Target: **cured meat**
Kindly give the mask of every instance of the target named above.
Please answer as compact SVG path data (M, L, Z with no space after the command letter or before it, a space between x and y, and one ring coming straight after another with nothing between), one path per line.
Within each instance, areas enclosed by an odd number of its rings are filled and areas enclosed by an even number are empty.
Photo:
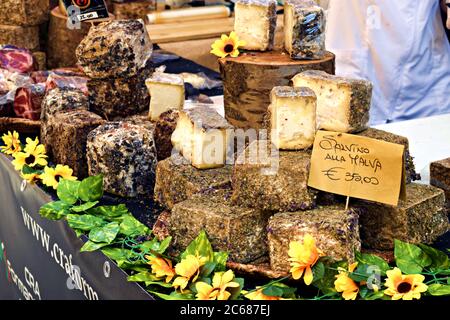
M87 86L88 78L79 76L74 76L60 75L54 72L51 72L46 81L46 91L52 90L52 89L56 88L77 89L83 92L84 95L88 96L88 88Z
M32 120L40 120L42 102L45 94L45 85L41 83L39 84L33 84L29 86L20 88L16 91L16 95L14 101L14 111L16 116L27 119Z
M5 69L12 72L24 73L28 73L34 70L34 61L32 52L30 50L16 47L11 45L8 45L0 47L0 68Z
M25 75L20 74L16 72L11 72L5 69L0 68L0 116L14 116L13 104L15 97L17 88L32 85L33 83L32 79Z
M55 74L60 76L73 77L82 77L85 75L84 74L80 69L76 68L59 68L57 69L49 70L45 70L35 71L30 74L31 77L35 83L45 83L51 74Z

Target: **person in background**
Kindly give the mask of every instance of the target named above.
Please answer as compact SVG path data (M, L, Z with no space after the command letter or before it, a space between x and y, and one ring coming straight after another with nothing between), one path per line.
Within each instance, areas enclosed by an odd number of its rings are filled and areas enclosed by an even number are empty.
M441 114L450 113L450 45L447 39L441 13L446 8L445 4L446 0L422 0L418 1L402 0L389 1L385 0L329 0L326 33L326 48L336 54L336 75L365 78L373 82L374 86L371 113L371 125L424 117Z

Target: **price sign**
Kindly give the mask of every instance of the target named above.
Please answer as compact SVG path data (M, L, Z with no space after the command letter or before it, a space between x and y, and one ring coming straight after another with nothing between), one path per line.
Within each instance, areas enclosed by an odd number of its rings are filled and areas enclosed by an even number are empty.
M404 146L355 135L323 131L318 131L315 139L312 156L310 173L308 185L319 190L337 194L396 206L400 197L404 198L405 182L404 153Z
M75 21L74 22L78 22L91 20L98 19L104 19L109 18L108 10L104 0L60 0L60 4L62 4L61 9L66 12L70 19Z

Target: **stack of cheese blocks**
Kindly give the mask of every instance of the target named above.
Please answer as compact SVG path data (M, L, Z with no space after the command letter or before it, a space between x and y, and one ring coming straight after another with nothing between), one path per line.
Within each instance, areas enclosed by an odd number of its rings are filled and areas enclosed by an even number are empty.
M256 139L234 157L232 144L237 131L215 112L207 108L180 111L175 130L170 138L174 146L180 153L158 163L156 174L155 200L170 211L169 232L173 237L175 247L181 250L187 246L202 229L206 231L214 249L229 251L232 262L249 263L268 254L272 270L284 272L289 271L288 250L290 241L302 241L305 234L310 234L316 239L318 247L336 260L345 259L354 260L354 252L364 247L374 250L392 250L395 239L416 243L431 243L450 228L444 205L444 192L437 188L408 182L406 189L407 198L396 207L365 201L355 202L347 211L340 197L310 189L307 185L313 141L318 129L354 134L404 145L409 177L415 175L406 138L367 127L373 86L367 80L338 77L319 71L305 71L292 78L292 86L275 87L272 91L266 121L271 141ZM245 0L236 3L236 31L251 50L268 50L272 47L275 1ZM322 43L305 41L305 35L294 26L301 25L308 11L321 12L312 1L290 2L285 4L287 50L292 56L310 58L324 50Z
M32 51L39 65L39 70L44 70L46 58L45 52L40 51L40 34L45 28L45 23L48 19L50 9L49 6L49 0L2 0L0 3L0 45L5 45L7 44L28 49Z

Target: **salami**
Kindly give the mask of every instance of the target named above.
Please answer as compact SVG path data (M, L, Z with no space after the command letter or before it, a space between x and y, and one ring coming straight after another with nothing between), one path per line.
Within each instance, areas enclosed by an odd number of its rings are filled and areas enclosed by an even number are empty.
M5 69L12 72L24 73L28 73L34 70L34 59L31 51L27 49L19 48L11 45L8 45L0 47L0 68Z
M48 77L46 81L46 91L53 90L51 89L57 88L77 89L83 92L84 95L88 96L88 89L87 84L88 78L80 76L72 76L60 75L54 72L52 72Z
M44 95L45 95L45 84L39 83L17 89L16 94L14 101L14 112L18 118L19 117L31 120L39 120L41 113L41 107Z

